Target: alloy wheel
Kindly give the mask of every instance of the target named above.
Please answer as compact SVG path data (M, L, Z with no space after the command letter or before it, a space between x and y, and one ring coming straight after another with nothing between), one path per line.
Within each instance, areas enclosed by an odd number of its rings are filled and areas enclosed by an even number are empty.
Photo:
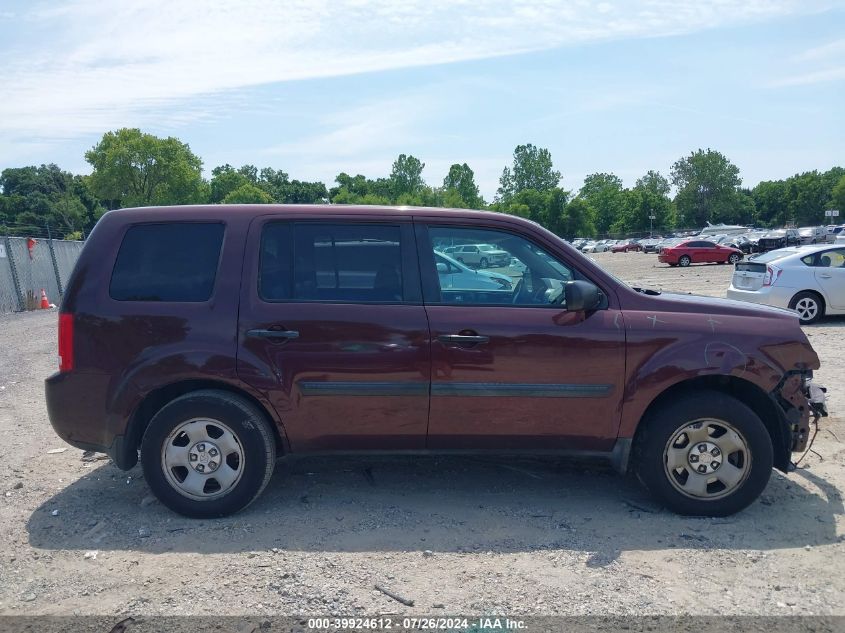
M795 310L802 321L811 321L819 314L819 306L817 301L810 297L803 297L795 305Z
M746 440L738 430L726 421L706 418L686 423L673 433L664 450L664 462L666 475L675 489L690 498L711 500L727 496L740 487L751 472L751 454Z
M167 480L174 489L184 496L192 499L205 500L223 495L237 484L244 470L244 450L235 433L225 424L217 420L199 418L189 420L177 426L162 445L161 464Z

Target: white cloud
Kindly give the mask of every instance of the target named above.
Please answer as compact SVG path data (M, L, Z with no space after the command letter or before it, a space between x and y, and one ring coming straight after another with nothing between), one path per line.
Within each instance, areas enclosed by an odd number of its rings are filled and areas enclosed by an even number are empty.
M547 0L419 0L400 3L393 0L247 0L226 4L192 0L138 0L116 3L93 0L69 0L32 5L19 11L13 28L33 31L33 37L16 37L11 44L0 44L0 64L5 69L0 98L0 145L75 137L125 125L176 126L193 117L213 116L218 107L208 98L195 112L183 107L176 116L173 109L200 95L213 95L262 84L461 61L538 50L596 40L667 35L827 8L827 0L749 0L739 3L722 0L563 1ZM355 144L365 139L368 130L351 122L326 139Z
M792 66L800 69L780 78L771 81L768 85L775 88L809 85L837 81L845 79L845 65L841 64L845 56L845 37L822 44L806 50L793 57Z
M841 66L830 68L810 71L800 74L790 76L776 80L770 83L770 87L785 87L816 84L826 82L845 80L845 66Z
M812 48L805 51L795 58L799 61L814 61L834 59L840 60L845 58L845 38L832 41Z

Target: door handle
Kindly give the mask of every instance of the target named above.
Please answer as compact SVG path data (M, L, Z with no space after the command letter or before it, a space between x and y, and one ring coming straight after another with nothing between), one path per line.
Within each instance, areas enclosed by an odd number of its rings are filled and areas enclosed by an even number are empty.
M467 335L451 334L449 335L440 335L437 337L440 342L444 344L469 345L484 344L489 342L489 337L481 335Z
M827 279L832 277L833 276L829 273L819 273L819 276Z
M299 337L299 332L291 330L256 329L253 329L246 332L248 337L257 338L268 338L291 339L295 339Z

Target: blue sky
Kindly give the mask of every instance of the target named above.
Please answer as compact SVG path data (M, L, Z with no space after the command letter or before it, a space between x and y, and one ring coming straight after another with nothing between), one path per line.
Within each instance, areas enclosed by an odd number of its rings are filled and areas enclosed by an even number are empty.
M550 149L566 188L577 190L586 174L612 170L629 185L650 168L667 174L674 160L700 147L720 150L740 167L745 185L845 163L845 3L824 0L568 1L431 0L401 3L396 0L303 0L215 3L162 0L106 3L96 0L0 1L0 168L52 162L75 172L88 172L83 155L106 130L129 126L182 139L204 160L206 171L219 164L273 166L301 179L332 181L339 171L385 176L398 153L413 153L426 163L424 178L439 185L452 162L466 162L474 169L485 198L493 199L498 178L517 144L530 142Z

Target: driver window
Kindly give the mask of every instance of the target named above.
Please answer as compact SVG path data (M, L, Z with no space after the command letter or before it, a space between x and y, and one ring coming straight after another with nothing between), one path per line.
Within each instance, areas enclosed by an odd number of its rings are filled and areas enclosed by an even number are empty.
M499 305L564 307L563 290L565 283L575 278L570 268L530 241L511 233L493 230L450 227L431 227L429 231L433 251L439 295L427 300L440 303L467 305Z

